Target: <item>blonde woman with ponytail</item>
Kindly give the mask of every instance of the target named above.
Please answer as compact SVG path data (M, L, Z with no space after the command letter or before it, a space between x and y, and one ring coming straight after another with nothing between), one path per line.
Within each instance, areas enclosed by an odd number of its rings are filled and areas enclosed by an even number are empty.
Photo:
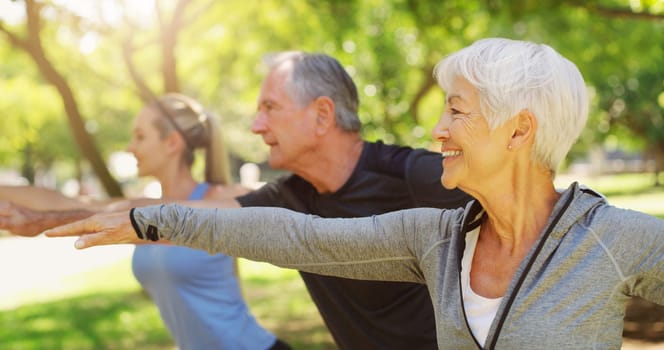
M288 349L287 345L259 325L251 314L241 294L235 267L235 258L220 254L211 255L204 251L170 245L154 244L136 245L132 261L132 269L136 278L152 298L159 309L162 319L172 335L179 349ZM167 94L143 109L136 117L128 150L136 156L139 176L153 176L161 183L162 197L174 200L191 200L232 198L244 192L239 186L233 186L228 158L217 118L201 106L196 100L180 94ZM195 180L192 171L195 152L198 148L205 151L205 181L200 183Z
M134 275L156 304L163 320L179 350L237 349L280 350L291 348L261 327L250 313L241 293L235 267L235 258L220 254L210 255L205 251L165 244L137 244L132 259L132 268ZM162 199L157 201L186 202L199 200L222 201L244 194L247 190L232 183L227 152L223 141L218 119L195 100L185 95L170 93L145 106L135 118L128 149L137 159L138 175L154 177L161 185ZM28 186L0 186L0 226L22 236L34 236L44 228L101 212L117 210L155 201L146 199L112 199L108 201L90 202L64 196L57 191ZM201 148L205 154L205 177L203 182L197 181L192 172L195 154ZM44 210L40 214L49 215L49 219L41 221L30 215L30 209ZM27 222L19 229L13 225L12 216Z

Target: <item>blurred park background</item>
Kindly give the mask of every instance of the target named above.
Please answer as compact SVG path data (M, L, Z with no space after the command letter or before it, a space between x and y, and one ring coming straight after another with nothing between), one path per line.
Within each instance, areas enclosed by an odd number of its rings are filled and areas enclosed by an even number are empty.
M664 0L449 0L137 0L0 0L0 184L34 184L60 190L67 195L99 198L160 194L149 181L137 180L134 160L124 151L134 114L151 96L180 91L199 99L220 117L235 169L246 163L258 164L264 182L280 174L265 167L267 148L259 137L249 132L263 70L261 57L273 51L302 50L328 53L340 60L354 79L360 92L360 115L365 139L433 148L429 134L442 111L444 97L432 77L433 67L443 56L486 36L501 36L547 43L577 64L584 75L593 100L588 126L560 171L558 182L561 187L577 179L604 192L613 203L664 218ZM168 349L173 347L153 305L134 281L128 266L131 247L111 247L79 252L72 249L70 240L23 239L0 233L0 349ZM300 349L334 349L333 345L295 271L242 260L243 290L260 322ZM638 302L626 317L626 348L664 348L664 309Z

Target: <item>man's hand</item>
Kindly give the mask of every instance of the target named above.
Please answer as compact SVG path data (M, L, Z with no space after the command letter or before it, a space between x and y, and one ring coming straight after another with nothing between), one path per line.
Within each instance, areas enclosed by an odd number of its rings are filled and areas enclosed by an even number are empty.
M2 200L4 201L0 201L0 229L7 230L14 234L28 237L32 237L53 226L47 219L45 213L27 208L11 202Z
M82 249L94 246L115 244L134 243L144 243L146 242L138 238L130 221L129 214L129 210L120 212L94 215L89 218L61 226L45 231L45 235L49 237L81 236L75 243L76 249Z

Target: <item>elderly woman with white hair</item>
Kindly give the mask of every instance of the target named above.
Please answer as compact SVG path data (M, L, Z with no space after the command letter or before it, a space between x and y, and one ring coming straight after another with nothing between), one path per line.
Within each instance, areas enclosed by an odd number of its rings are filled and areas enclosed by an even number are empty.
M170 240L174 243L272 263L289 268L351 278L419 282L427 284L435 308L439 349L539 349L566 348L619 349L622 341L623 319L628 299L634 295L664 305L664 221L645 214L613 207L598 193L574 183L564 191L557 191L553 182L556 169L581 132L588 115L588 99L584 80L575 65L548 46L528 42L494 38L482 40L441 60L434 73L446 95L446 108L432 135L442 144L444 171L441 180L444 187L462 189L477 199L466 207L453 210L421 208L356 219L324 219L274 208L193 209L175 205L152 206L121 213L95 217L46 232L50 236L83 235L77 242L77 247L151 240Z

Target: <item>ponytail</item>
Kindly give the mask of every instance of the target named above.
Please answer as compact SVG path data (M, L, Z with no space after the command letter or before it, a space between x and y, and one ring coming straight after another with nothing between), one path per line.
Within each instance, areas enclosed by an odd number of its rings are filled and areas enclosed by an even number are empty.
M218 118L211 113L206 111L206 122L208 127L209 137L209 141L205 150L205 181L212 184L228 185L233 182L230 170L230 163L228 153L219 124Z

